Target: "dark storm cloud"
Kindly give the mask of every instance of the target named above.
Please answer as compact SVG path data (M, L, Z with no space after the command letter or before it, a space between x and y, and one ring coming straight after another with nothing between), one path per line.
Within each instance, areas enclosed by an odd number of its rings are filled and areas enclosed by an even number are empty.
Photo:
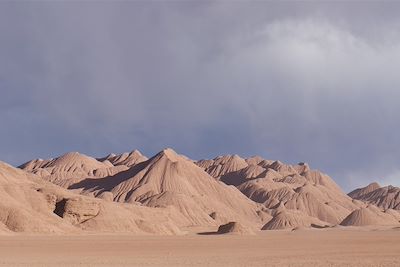
M398 17L399 3L296 3L161 2L75 3L0 3L0 62L1 159L16 164L35 157L48 157L74 150L93 155L139 148L149 156L167 145L193 158L210 157L225 153L237 153L247 156L256 154L289 162L305 161L331 175L347 190L374 180L397 184L400 173L400 143L397 133L400 129L399 113L400 23Z

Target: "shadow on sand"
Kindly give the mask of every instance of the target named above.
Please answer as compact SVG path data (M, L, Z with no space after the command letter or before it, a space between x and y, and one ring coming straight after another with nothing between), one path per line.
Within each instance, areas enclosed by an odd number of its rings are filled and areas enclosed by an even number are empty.
M219 235L221 234L216 231L211 231L213 232L202 232L196 234L198 235Z

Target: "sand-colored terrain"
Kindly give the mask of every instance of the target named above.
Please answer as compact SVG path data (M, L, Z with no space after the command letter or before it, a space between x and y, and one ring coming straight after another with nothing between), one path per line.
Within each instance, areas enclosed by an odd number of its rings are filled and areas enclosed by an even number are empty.
M137 151L115 155L111 154L98 159L75 152L68 153L53 159L36 159L23 164L19 168L0 162L0 266L363 266L400 266L400 212L398 188L390 186L384 187L374 184L357 189L347 196L329 176L302 163L293 165L257 157L243 159L236 155L219 156L211 160L194 161L169 149L164 149L149 159Z
M363 267L374 266L400 266L400 230L347 229L336 229L285 231L264 231L256 235L199 235L175 236L111 235L51 236L47 235L23 236L0 236L0 266L297 266L358 266Z

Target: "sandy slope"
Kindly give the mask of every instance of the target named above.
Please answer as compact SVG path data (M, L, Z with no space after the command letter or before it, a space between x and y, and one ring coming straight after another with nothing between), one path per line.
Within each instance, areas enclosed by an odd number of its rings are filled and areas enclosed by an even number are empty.
M386 230L378 231L345 229L338 229L286 231L270 231L248 236L226 235L222 236L208 235L170 236L97 235L69 236L0 236L0 266L364 266L400 266L400 230Z

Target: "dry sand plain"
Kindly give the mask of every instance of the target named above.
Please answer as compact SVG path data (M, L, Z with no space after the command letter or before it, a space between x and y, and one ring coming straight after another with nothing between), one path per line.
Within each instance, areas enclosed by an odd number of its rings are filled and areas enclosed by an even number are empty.
M264 231L254 236L222 235L153 236L115 235L96 235L64 236L34 235L0 236L0 266L363 266L400 266L400 229L387 230L323 229L325 230L273 231Z

